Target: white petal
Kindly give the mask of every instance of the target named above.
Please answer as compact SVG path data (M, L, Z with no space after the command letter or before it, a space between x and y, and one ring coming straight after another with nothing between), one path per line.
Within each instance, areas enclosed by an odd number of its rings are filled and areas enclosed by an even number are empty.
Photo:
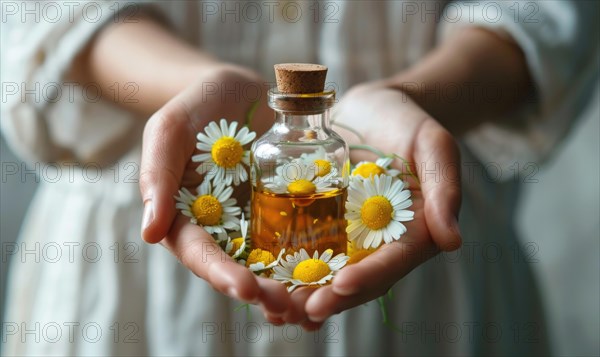
M230 199L230 198L233 193L233 189L231 186L227 187L223 185L219 185L218 188L219 190L214 192L214 194L213 194L221 203L225 202Z
M357 221L361 223L362 223L360 213L356 211L350 211L345 214L345 218L348 220L353 221Z
M215 177L215 180L225 182L226 185L231 185L231 184L233 180L233 176L231 175L226 175L224 170L221 169L219 172L219 178Z
M385 158L378 158L375 163L378 167L379 166L383 168L386 168L392 163L393 159L394 158L387 157L383 157Z
M365 240L367 236L370 231L367 227L363 225L360 228L355 231L355 237L354 235L356 245L359 246L363 246Z
M204 131L205 131L207 135L216 141L217 140L223 136L216 122L211 122L207 127L206 126Z
M238 215L241 211L241 208L239 207L233 207L229 206L227 207L223 207L223 212L228 213L234 215L237 213Z
M369 180L365 180L364 183L364 190L367 196L367 197L371 197L379 195L374 185L375 185L373 181ZM377 176L373 178L377 180Z
M325 262L328 262L331 258L333 254L333 250L329 249L326 249L321 255L321 256L319 259Z
M225 200L227 201L221 202L222 206L231 206L236 204L237 203L236 199L232 198L228 198L230 199Z
M394 215L394 220L403 222L404 221L410 221L414 219L414 212L407 210L399 210L401 211L396 211Z
M239 164L237 164L236 169L238 171L241 181L244 182L248 179L248 175L246 170L243 165Z
M192 157L192 161L195 162L201 162L208 161L212 159L212 155L209 153L206 153L202 154L195 155Z
M408 190L403 190L405 191L401 191L400 193L390 197L391 198L390 203L394 206L406 200L410 197L411 192Z
M232 221L227 221L223 223L223 227L229 230L239 229L239 225L236 223Z
M247 138L246 137L249 131L249 130L246 126L242 127L234 138L236 140L239 142L240 142L240 144L244 145L248 142L244 143L243 140Z
M203 226L203 229L210 234L216 233L215 232L212 226Z
M357 220L353 220L347 225L346 230L348 233L353 231L359 228L359 227L363 227L363 225L361 221Z
M405 182L399 179L396 179L389 192L391 195L395 195L402 191L405 186Z
M388 231L392 238L396 240L400 238L400 236L406 232L406 228L403 224L396 221L392 221L387 227Z
M184 210L188 210L190 209L190 205L183 203L177 203L175 207L176 207L176 209Z
M300 252L299 253L299 257L301 261L303 261L309 259L310 259L310 257L305 249L301 248Z
M227 120L223 118L222 118L219 123L220 124L221 136L228 136L229 131L228 128Z
M382 180L382 184L381 191L380 191L384 196L389 192L391 187L392 187L392 181L391 177L389 177L383 176L390 179L386 179Z
M196 198L196 196L191 193L187 188L182 188L180 192L183 192L187 198L192 199L190 200L195 200Z
M235 133L237 129L238 123L239 122L233 121L230 125L228 130L227 135L228 136L235 138Z
M334 271L341 269L347 262L349 258L350 257L342 253L340 253L331 259L328 264L331 270Z
M373 242L376 237L378 231L372 230L370 230L363 244L363 248L367 248L372 245Z
M203 133L198 133L196 137L199 142L202 143L207 144L208 147L212 146L216 140L210 137Z
M384 229L378 230L372 243L371 244L371 248L378 248L382 243L387 232L385 228Z
M361 208L362 208L361 205L358 204L353 202L348 202L348 200L345 204L345 207L347 211L351 211L360 212Z
M386 170L387 175L394 177L397 177L400 173L400 171L395 169L388 169L390 170Z

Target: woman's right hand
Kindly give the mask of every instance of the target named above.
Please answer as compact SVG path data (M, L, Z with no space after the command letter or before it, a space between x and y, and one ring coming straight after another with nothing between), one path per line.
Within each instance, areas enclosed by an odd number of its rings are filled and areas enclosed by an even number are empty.
M185 266L195 274L209 283L216 290L233 298L247 302L260 304L266 313L277 316L283 314L290 304L290 298L284 286L277 282L257 277L245 267L237 263L222 250L202 227L190 223L189 218L177 213L174 198L181 187L196 187L202 179L195 170L196 165L190 161L196 149L196 133L203 131L208 122L224 119L243 121L255 100L256 89L261 88L260 103L255 113L251 129L260 135L270 127L274 116L266 104L266 86L257 75L246 69L229 65L219 65L214 69L202 71L198 79L177 95L153 115L148 121L144 129L140 184L144 207L142 237L148 243L159 243L169 250ZM252 93L253 98L245 98L244 93Z

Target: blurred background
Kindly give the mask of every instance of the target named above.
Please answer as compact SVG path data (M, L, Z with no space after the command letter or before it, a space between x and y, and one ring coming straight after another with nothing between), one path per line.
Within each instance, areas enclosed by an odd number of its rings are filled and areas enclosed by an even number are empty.
M516 221L522 244L535 247L532 266L537 277L544 300L554 352L561 356L600 356L600 83L597 83L593 96L587 108L555 155L543 165L535 176L536 183L523 183ZM0 278L0 315L4 323L5 302L7 272L11 255L6 250L17 241L22 222L37 186L34 170L24 175L24 165L9 149L4 138L0 135L0 241L1 245ZM12 173L16 167L18 174Z
M538 261L532 264L539 281L545 301L555 352L559 355L596 356L600 355L600 201L600 86L597 84L594 96L585 113L580 119L572 132L554 157L544 165L536 176L539 182L523 184L523 191L517 221L523 244L533 242L539 248L534 257ZM0 187L0 236L2 244L1 280L2 288L1 306L4 306L4 300L8 259L5 253L6 243L16 242L23 217L36 188L36 178L28 174L24 179L19 175L9 175L7 171L16 164L22 164L7 147L4 138L0 138L0 155L2 171Z

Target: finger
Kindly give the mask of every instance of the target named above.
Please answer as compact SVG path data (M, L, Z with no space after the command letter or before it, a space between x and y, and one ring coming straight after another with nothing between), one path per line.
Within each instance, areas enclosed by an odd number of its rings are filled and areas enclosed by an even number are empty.
M306 321L301 324L301 325L304 330L309 332L313 332L318 330L322 327L323 323L321 322Z
M274 318L281 318L291 304L291 297L284 285L276 281L259 277L257 280L260 291L259 298L261 307L262 307L265 313Z
M281 326L285 324L285 322L282 318L272 315L268 314L270 313L264 312L264 316L265 320L272 324L276 326Z
M434 244L425 240L412 240L405 236L405 240L385 245L358 263L343 268L336 276L331 285L319 289L306 301L306 311L311 321L322 322L333 314L337 313L367 302L387 292L392 285L421 263L435 255L437 250Z
M285 322L289 323L296 324L302 323L308 320L308 316L305 309L305 306L308 299L317 289L310 287L305 287L294 290L291 296L291 305L286 313L283 318Z
M323 323L332 316L341 312L366 303L384 294L373 290L368 291L364 294L358 294L350 296L343 296L336 294L331 286L327 286L319 289L319 291L313 294L314 300L311 299L307 304L308 317L311 322L316 323Z
M254 302L258 300L260 292L260 288L253 273L243 266L235 262L232 258L228 256L207 232L199 226L191 224L187 217L177 216L171 231L160 243L179 259L181 263L195 274L209 283L216 290L233 298L247 302Z
M414 156L424 198L425 219L434 241L439 248L446 251L458 249L461 244L461 237L458 222L458 217L461 199L460 172L460 155L457 144L452 136L434 120L430 119L424 122L418 133L415 141Z
M176 214L174 196L177 195L183 173L187 163L194 150L195 141L194 136L195 131L192 129L187 111L176 98L161 109L149 119L144 129L140 179L140 188L144 206L144 210L142 226L142 238L149 243L155 243L164 238L167 234Z

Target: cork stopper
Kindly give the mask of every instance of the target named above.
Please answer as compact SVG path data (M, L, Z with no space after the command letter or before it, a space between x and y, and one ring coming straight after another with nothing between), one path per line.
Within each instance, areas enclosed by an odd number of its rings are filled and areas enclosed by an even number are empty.
M294 63L285 63L274 65L278 90L280 93L293 94L299 94L320 93L324 91L327 68L326 66L316 64Z

